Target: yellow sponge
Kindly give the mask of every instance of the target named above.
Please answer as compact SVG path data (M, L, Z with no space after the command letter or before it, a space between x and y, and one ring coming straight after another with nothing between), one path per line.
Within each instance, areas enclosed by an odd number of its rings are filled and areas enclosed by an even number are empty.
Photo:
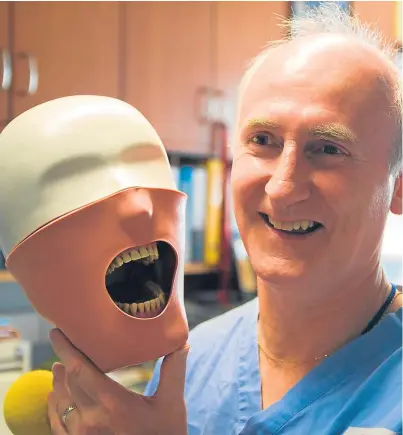
M53 375L51 371L43 370L34 370L34 371L26 373L19 377L12 385L6 394L3 408L5 421L11 432L15 435L52 435L47 415L48 411L48 395L53 389Z

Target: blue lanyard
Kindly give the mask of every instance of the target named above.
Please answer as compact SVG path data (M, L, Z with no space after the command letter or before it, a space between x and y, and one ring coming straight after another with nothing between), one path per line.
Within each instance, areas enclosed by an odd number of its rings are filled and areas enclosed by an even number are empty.
M395 296L397 290L395 285L393 283L391 291L386 300L379 310L368 324L364 331L362 332L362 336L363 335L370 331L380 320L388 308Z

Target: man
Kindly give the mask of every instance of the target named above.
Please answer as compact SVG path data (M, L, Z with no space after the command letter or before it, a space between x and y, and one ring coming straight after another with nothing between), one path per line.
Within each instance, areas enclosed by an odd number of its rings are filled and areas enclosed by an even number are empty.
M184 377L186 351L181 350L158 362L153 379L144 396L132 395L117 386L115 397L103 397L103 386L111 382L71 348L59 332L51 333L54 346L66 368L56 366L55 391L50 400L50 416L56 435L68 433L201 435L300 434L336 435L341 434L393 434L402 432L401 375L401 290L387 281L380 264L381 241L388 212L402 214L401 141L401 90L397 71L387 48L378 48L379 38L334 7L328 6L292 23L291 37L267 48L254 62L241 83L233 158L232 185L235 213L241 236L258 279L258 299L196 327L191 333L189 353ZM60 425L60 397L69 396L65 403L71 402L87 394L95 403L82 411L80 424L79 412L68 415L67 429ZM68 393L65 384L66 369L73 392ZM99 429L93 432L82 430L88 426ZM77 382L86 393L77 392Z

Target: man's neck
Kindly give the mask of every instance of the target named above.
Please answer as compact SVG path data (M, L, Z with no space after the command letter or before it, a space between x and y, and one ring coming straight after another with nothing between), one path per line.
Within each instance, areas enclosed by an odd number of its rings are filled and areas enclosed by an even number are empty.
M346 282L337 282L329 280L329 285L306 288L277 288L258 279L259 312L258 335L260 344L266 353L275 360L280 359L301 365L315 363L315 358L320 358L333 352L361 334L369 322L378 311L384 302L390 289L382 271L378 269L361 279L350 280ZM282 363L287 366L287 362Z

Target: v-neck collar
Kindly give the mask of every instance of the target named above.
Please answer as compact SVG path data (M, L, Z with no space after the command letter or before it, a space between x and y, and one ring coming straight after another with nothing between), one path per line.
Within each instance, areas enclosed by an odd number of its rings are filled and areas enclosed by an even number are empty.
M253 302L251 315L247 317L251 334L243 334L241 341L239 375L240 382L239 389L239 408L240 416L238 434L250 418L259 420L263 418L267 424L266 428L273 434L284 425L295 415L359 370L379 365L389 355L402 346L402 333L401 329L402 317L402 307L396 312L388 314L383 320L368 333L357 338L348 343L317 365L294 386L288 392L283 398L266 409L262 409L261 382L258 345L257 344L257 322L259 310L258 297ZM360 354L360 358L351 358L351 356Z

